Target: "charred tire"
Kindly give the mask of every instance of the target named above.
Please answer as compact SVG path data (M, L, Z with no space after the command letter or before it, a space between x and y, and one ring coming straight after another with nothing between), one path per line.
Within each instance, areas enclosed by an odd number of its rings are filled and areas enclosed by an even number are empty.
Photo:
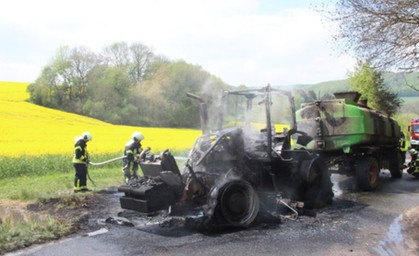
M374 157L370 156L366 156L364 157L363 157L357 161L356 172L356 177L357 183L360 189L364 191L371 191L375 189L377 187L378 183L379 171L380 171L377 160Z
M303 200L305 208L310 209L317 208L321 208L326 206L332 204L334 194L332 189L333 185L331 181L330 173L327 167L324 163L320 158L315 158L317 159L304 161L300 168L306 169L304 172L305 176L304 178L305 182L300 189L300 200Z
M234 180L226 183L222 185L218 191L217 200L217 204L215 216L219 216L226 222L236 227L247 227L251 225L255 219L259 211L259 198L257 194L249 183L243 180Z
M403 167L402 169L403 162L401 153L397 151L394 151L389 158L389 170L391 174L392 178L401 178L403 173Z

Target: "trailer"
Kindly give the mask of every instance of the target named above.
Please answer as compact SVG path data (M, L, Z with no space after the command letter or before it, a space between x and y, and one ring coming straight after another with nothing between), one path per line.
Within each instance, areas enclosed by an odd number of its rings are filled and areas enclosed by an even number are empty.
M306 133L314 139L305 148L319 154L326 160L330 169L340 174L355 175L358 185L362 190L369 191L373 190L377 187L380 169L388 169L393 178L402 178L404 158L400 146L403 134L397 122L388 116L378 111L368 108L365 101L358 101L361 95L356 91L334 93L336 99L317 101L305 104L296 113L298 128ZM338 166L335 170L330 168Z

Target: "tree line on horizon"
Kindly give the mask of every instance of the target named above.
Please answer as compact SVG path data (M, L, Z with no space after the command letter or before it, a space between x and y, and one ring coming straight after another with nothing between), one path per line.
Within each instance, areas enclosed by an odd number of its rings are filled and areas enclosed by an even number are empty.
M156 56L150 48L140 43L134 43L130 45L124 42L117 42L106 47L99 53L95 53L84 47L70 48L66 46L60 47L53 58L43 69L36 81L28 86L31 102L48 107L62 110L91 117L111 123L137 126L198 128L200 122L198 102L194 102L186 96L186 92L201 95L209 105L217 105L222 90L234 88L226 84L220 79L204 70L199 66L189 64L182 60L171 61L163 56ZM390 91L383 85L382 72L371 70L361 75L373 76L369 79L363 78L359 84L364 84L366 88L373 86L377 89L375 93L368 93L369 101L372 106L392 115L397 112L401 102L397 100L397 95L393 94L388 98ZM295 88L293 91L297 108L303 103L317 100L334 98L330 92L318 97L313 89L303 89ZM388 96L384 100L380 97L373 99L377 93ZM351 85L361 92L364 88L359 85ZM354 72L352 76L360 76L359 72ZM362 69L362 63L358 63L358 69ZM365 83L365 81L380 81L373 83ZM390 103L383 106L379 102ZM333 90L333 85L328 87Z
M197 94L205 97L209 102L217 100L217 95L224 89L230 88L222 80L204 70L199 66L189 64L182 60L172 61L163 56L155 55L151 48L137 42L129 45L125 42L116 42L104 48L100 53L96 53L85 47L78 47L70 48L66 46L60 47L50 62L44 66L40 75L35 82L29 85L30 101L36 104L96 118L114 124L121 124L139 126L170 127L186 127L195 128L199 126L199 104L191 101L186 95L186 91Z

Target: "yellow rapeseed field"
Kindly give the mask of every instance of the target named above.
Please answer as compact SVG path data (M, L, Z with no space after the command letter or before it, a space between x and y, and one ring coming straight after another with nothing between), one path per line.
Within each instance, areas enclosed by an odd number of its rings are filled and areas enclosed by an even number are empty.
M90 131L94 139L88 143L88 149L91 154L114 153L122 152L124 146L134 131L141 131L145 137L142 143L143 147L151 147L153 153L157 153L167 148L174 150L186 150L191 148L196 138L201 134L201 130L185 129L155 128L114 125L91 118L43 107L29 103L25 101L29 96L26 90L28 83L0 82L0 156L9 156L14 157L25 155L63 154L71 155L73 151L74 137L80 136L85 131Z

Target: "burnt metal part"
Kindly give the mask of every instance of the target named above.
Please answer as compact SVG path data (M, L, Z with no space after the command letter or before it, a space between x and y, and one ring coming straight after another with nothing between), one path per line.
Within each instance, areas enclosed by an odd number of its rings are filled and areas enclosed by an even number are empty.
M161 210L168 209L168 207L176 202L175 194L172 188L168 185L163 182L157 182L153 183L147 184L142 184L135 188L125 185L120 186L118 190L126 194L120 198L121 207L125 209L129 209L134 210L145 213L152 213Z
M222 226L247 227L253 224L262 214L279 220L282 215L289 214L294 217L305 212L315 216L311 210L332 203L333 194L329 171L320 156L303 148L295 148L295 140L303 146L312 140L305 132L298 130L296 125L294 101L290 93L267 86L262 88L230 91L225 91L222 95L217 129L210 131L208 123L207 106L201 97L193 94L187 94L191 98L199 101L201 109L201 123L203 135L196 140L190 152L184 170L180 172L173 157L168 151L157 156L150 155L148 151L143 153L139 163L145 176L118 189L126 194L121 198L121 207L148 213L173 207L177 208L181 205L195 210L200 208L205 216L206 227ZM244 111L237 117L244 117L238 119L228 113L228 109ZM289 124L279 129L279 120L288 120ZM282 107L283 102L287 102L287 107ZM254 114L255 109L262 113ZM258 120L251 120L254 116ZM281 100L278 95L285 98ZM233 101L229 101L233 97Z
M140 165L144 174L143 178L130 180L128 184L120 186L118 189L119 192L124 192L124 196L120 197L121 208L133 210L145 213L152 213L161 210L167 209L178 201L181 196L184 187L180 173L174 158L167 149L158 156L150 155L144 158L145 160L141 161Z

